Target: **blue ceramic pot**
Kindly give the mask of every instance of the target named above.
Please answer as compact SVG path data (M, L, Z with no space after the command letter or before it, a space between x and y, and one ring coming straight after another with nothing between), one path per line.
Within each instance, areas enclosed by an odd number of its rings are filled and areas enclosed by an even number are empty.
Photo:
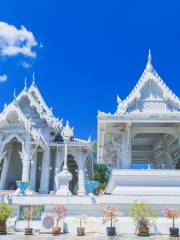
M29 181L16 181L17 188L20 190L19 193L19 195L25 195L25 191L27 188L29 184Z
M87 181L85 182L86 188L88 193L93 193L94 190L98 187L99 183L98 181Z

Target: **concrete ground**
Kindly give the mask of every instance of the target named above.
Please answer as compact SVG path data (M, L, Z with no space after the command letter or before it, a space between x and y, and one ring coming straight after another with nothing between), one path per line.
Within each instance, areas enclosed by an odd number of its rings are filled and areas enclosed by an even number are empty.
M114 237L108 237L104 235L98 234L94 234L88 235L81 237L76 236L67 234L62 234L58 236L53 236L50 234L35 234L31 236L24 236L24 234L22 233L11 233L13 234L1 235L0 236L0 240L42 240L52 240L56 239L67 240L108 240L110 239L117 240L121 239L126 240L169 240L178 239L180 240L180 238L171 238L168 236L163 236L165 235L159 236L142 237L127 235L122 235Z

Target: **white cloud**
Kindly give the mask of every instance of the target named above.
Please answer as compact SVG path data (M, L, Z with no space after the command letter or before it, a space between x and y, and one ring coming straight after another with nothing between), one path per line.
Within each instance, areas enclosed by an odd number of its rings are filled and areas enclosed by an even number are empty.
M26 69L31 67L31 64L25 61L23 61L22 64L23 67L26 68Z
M20 29L18 29L13 25L9 25L8 23L4 22L0 22L0 54L4 56L15 56L19 54L21 54L27 57L35 58L36 57L36 53L33 49L34 47L38 45L38 44L32 32L27 30L24 26L21 26Z
M0 82L4 82L7 81L7 77L8 78L6 74L2 74L4 75L0 75Z

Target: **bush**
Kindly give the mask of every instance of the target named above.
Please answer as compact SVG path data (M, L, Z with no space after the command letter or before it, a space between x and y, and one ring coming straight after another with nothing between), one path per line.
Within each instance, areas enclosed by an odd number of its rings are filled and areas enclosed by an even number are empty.
M13 208L7 204L3 202L0 202L0 226L3 226L6 222L6 220L12 216Z
M129 216L133 218L133 221L137 223L138 226L148 226L152 220L153 223L154 222L155 222L158 216L156 211L149 203L144 200L140 200L142 201L135 201L129 211Z

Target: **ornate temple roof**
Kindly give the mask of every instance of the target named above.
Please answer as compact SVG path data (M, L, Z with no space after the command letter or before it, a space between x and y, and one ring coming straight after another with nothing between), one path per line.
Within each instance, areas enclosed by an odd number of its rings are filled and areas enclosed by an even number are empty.
M156 117L165 116L167 117L176 116L180 117L180 99L174 94L160 77L157 73L152 64L152 56L150 50L148 56L147 64L143 73L136 85L129 95L122 101L118 95L117 98L117 102L118 104L116 112L114 114L108 113L108 114L101 112L98 113L98 118L101 119L113 117L123 117L128 118L128 117L132 118L134 116L143 117L152 116Z
M71 140L72 142L83 143L89 143L89 141L85 141L74 137L73 128L70 127L68 120L65 126L63 124L63 120L60 120L54 116L52 112L52 108L49 108L46 104L35 82L35 77L33 73L33 80L31 85L28 89L26 80L25 78L24 88L16 97L16 93L14 90L14 98L12 102L7 105L5 103L2 113L0 113L0 129L4 129L8 127L13 124L21 123L25 129L29 132L33 139L38 140L42 142L46 145L50 142L60 144L58 143L63 143L62 131L65 129L72 132Z

